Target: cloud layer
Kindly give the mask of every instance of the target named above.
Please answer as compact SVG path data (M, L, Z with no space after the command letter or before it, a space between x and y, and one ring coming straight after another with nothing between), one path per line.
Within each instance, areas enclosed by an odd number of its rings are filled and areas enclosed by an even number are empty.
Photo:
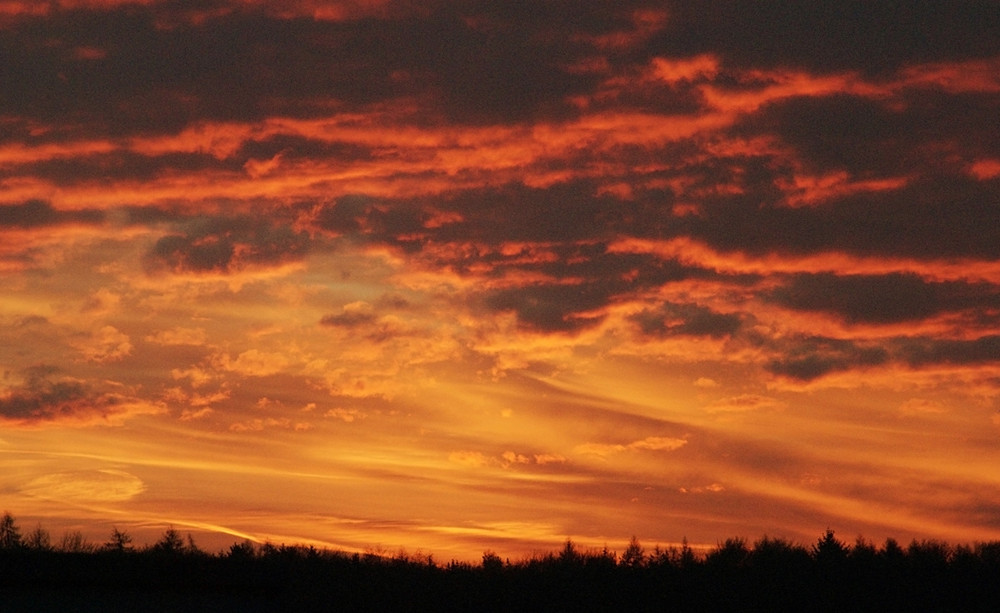
M736 531L812 535L823 528L957 538L998 536L993 517L963 513L995 485L988 470L958 468L951 458L993 453L1000 378L997 299L1000 294L1000 51L995 40L1000 15L989 2L901 7L860 2L799 6L724 0L697 2L453 2L221 0L197 7L188 2L81 0L51 4L6 2L0 10L0 269L6 289L0 308L0 419L19 433L19 451L51 453L58 430L148 444L147 471L170 462L152 441L213 440L220 450L199 452L206 473L273 453L284 459L289 496L312 509L305 479L327 470L398 492L399 506L380 512L373 490L351 484L342 513L378 527L402 518L429 517L425 528L398 527L400 542L434 534L440 547L466 552L475 535L524 542L645 533L667 541L694 534L711 543ZM168 480L128 467L147 488L124 502L213 514L213 526L241 516L239 503L210 509L157 497ZM237 530L322 540L284 507ZM455 510L430 511L428 499L474 491L473 527ZM594 518L624 502L634 506L615 527ZM344 543L393 537L345 531ZM939 467L917 455L914 441L925 441ZM522 536L482 526L521 526ZM64 466L43 466L45 474L71 474ZM124 470L117 459L93 470ZM905 481L912 490L877 493ZM516 508L520 496L540 511ZM948 482L949 498L931 493Z

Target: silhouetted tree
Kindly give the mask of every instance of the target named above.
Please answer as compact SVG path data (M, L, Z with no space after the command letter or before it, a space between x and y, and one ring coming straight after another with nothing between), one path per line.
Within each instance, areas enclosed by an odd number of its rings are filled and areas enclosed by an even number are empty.
M827 529L823 537L818 540L817 544L813 546L813 556L820 564L837 564L845 560L849 551L848 547L842 542L835 538L835 534L833 530Z
M174 554L178 554L184 552L184 542L179 532L171 525L165 531L159 540L153 545L153 550L161 553Z
M879 553L880 557L892 563L898 563L905 555L905 553L896 540L892 538L887 538L882 548Z
M706 562L714 567L737 568L744 566L750 555L750 552L746 545L746 541L741 538L728 538L707 555Z
M610 551L606 545L599 551L590 551L582 556L582 561L588 568L595 569L601 568L606 569L614 568L617 564L617 555L615 551Z
M917 541L912 541L907 550L907 557L911 565L937 570L947 565L951 555L951 548L945 543L933 540Z
M504 564L502 559L494 551L488 550L482 554L482 569L492 572L495 572L503 569Z
M79 553L91 552L95 550L95 546L87 541L81 531L77 530L75 531L68 531L63 534L59 549L64 552Z
M5 512L0 521L0 549L7 550L19 549L22 545L22 539L19 528L10 512Z
M569 564L578 563L582 560L582 556L571 539L567 539L562 550L560 552L558 557L559 561L565 564Z
M186 537L186 545L184 549L185 552L191 554L200 554L201 550L197 546L195 542L191 533L189 532Z
M50 533L42 527L39 523L34 530L24 537L23 541L25 546L36 551L47 551L52 549Z
M931 540L918 542L914 539L907 549L906 562L910 585L909 590L913 597L924 605L935 610L944 610L952 596L953 589L949 582L949 564L952 555L951 548L945 543Z
M120 530L116 527L113 528L109 541L104 545L105 549L113 551L122 552L132 549L131 548L132 537L126 531Z
M688 569L693 567L697 562L697 558L693 550L690 546L685 535L682 539L680 552L678 560L678 566L682 569Z
M866 541L863 537L858 536L853 547L850 550L848 556L855 564L870 564L876 558L878 551L875 545L869 541Z
M785 540L778 538L770 538L765 536L754 544L749 556L749 563L755 568L764 569L768 572L780 573L794 567L804 568L809 566L809 553L801 546L795 545Z
M253 542L248 539L240 543L235 543L229 547L228 557L232 559L243 560L249 560L255 558L255 548Z
M1000 611L1000 542L954 547L935 541L914 541L906 550L890 539L879 551L861 539L851 548L836 540L829 529L811 548L766 536L749 547L743 538L727 539L706 556L696 556L687 545L649 556L634 536L620 561L607 548L582 552L569 539L561 550L512 563L491 551L484 552L482 567L456 562L438 566L429 555L354 555L302 546L260 546L246 541L214 555L200 552L171 526L155 544L123 557L108 552L131 541L116 528L109 543L100 550L87 548L80 532L67 532L67 550L41 554L24 545L40 540L41 527L23 540L9 512L0 522L5 534L17 534L16 545L0 550L0 610L121 610L151 597L152 610L262 611L267 610L615 611L619 610L738 611ZM820 560L833 561L833 573Z
M812 591L812 560L807 548L779 538L770 538L766 536L754 543L747 560L745 571L741 571L744 603L737 606L750 610L775 611L796 611L809 609L814 595ZM737 583L737 579L733 579L730 583Z
M644 565L645 561L645 551L634 534L621 557L621 565L629 567L640 567Z
M974 554L984 563L991 566L1000 568L1000 541L990 541L992 542L979 543L973 548Z

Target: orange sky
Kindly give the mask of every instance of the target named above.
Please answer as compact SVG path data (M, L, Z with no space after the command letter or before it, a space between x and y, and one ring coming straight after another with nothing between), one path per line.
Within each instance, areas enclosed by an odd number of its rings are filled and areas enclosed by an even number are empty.
M938 538L956 542L1000 539L1000 73L999 16L990 2L896 10L859 1L790 9L750 2L489 2L219 1L200 11L169 0L0 3L0 465L0 505L29 529L76 530L101 543L116 525L146 542L172 524L212 551L244 538L358 550L422 550L443 558L476 559L486 548L513 558L556 549L568 537L588 547L622 548L633 534L647 545L775 536L809 543L828 527L847 538Z

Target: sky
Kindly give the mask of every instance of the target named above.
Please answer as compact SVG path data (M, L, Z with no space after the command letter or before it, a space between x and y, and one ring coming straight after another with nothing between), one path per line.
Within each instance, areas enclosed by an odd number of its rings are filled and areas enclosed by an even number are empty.
M729 537L779 537L810 544L828 528L844 539L943 539L955 544L1000 539L1000 11L995 2L761 3L755 1L381 0L4 0L0 5L0 502L27 530L78 531L99 544L117 527L148 543L171 525L211 551L245 539L358 551L423 551L444 559L477 559L486 549L515 558L558 549L564 541L621 550L633 534L645 545L713 545Z

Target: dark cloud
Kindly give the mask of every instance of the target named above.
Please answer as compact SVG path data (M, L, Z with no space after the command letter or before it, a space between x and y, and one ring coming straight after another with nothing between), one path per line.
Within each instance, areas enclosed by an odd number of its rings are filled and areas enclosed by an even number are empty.
M771 373L803 381L810 381L834 372L862 369L883 364L889 361L891 355L883 346L865 346L849 340L813 336L782 341L782 346L778 356L771 359L764 367Z
M921 338L903 339L898 342L898 352L901 359L912 366L918 367L927 365L944 364L966 365L980 363L996 362L1000 361L1000 335L993 334L970 340Z
M926 259L964 257L995 259L1000 256L1000 226L983 221L996 218L1000 211L995 182L977 181L965 175L945 175L916 179L897 189L861 193L838 197L819 206L794 208L781 204L781 192L774 186L760 185L741 194L716 196L703 200L703 215L684 218L681 233L693 235L724 251L738 250L755 254L771 252L798 254L839 251L868 256L894 256Z
M621 216L627 206L614 196L596 196L597 184L584 180L556 184L546 188L532 187L519 183L511 183L496 187L469 190L453 194L438 203L443 209L460 213L465 223L444 226L438 235L443 238L462 237L475 239L494 245L509 241L569 241L587 239L608 238L614 235L615 226L624 223Z
M519 323L530 329L552 332L568 332L596 325L603 319L603 315L591 315L585 313L606 305L609 298L608 292L598 284L554 284L512 288L490 292L485 299L486 305L493 310L516 312Z
M308 248L307 237L295 231L289 226L253 218L208 218L184 223L181 231L160 237L146 256L146 266L151 271L194 272L235 272L248 268L272 266L303 258Z
M313 222L318 228L337 233L351 233L372 241L418 249L421 241L475 241L491 246L514 242L558 242L591 241L611 238L635 221L636 205L609 195L597 195L598 186L591 181L581 180L556 184L545 188L532 187L519 183L457 191L438 196L409 199L374 198L360 193L344 196L331 203L321 204L313 214ZM438 212L455 214L456 221L432 227L429 223Z
M778 100L744 119L735 129L735 133L773 135L795 148L808 168L825 172L844 169L854 176L865 178L910 174L917 168L922 172L956 170L970 158L997 154L1000 129L994 119L1000 111L1000 95L973 93L958 94L944 92L932 85L903 92L902 102L875 99L858 95L799 96ZM958 159L941 156L941 150L961 151Z
M96 211L64 211L56 209L48 202L40 200L30 200L20 204L10 205L0 205L0 228L29 228L74 223L96 224L103 222L103 213Z
M792 309L833 313L852 323L891 323L923 319L947 311L956 311L973 308L992 309L1000 299L1000 288L987 284L973 284L962 282L929 282L914 274L858 275L841 276L830 273L793 275L786 284L770 292L767 298Z
M313 223L320 229L340 234L360 233L367 224L367 219L374 209L377 201L372 197L361 194L353 194L340 197L335 202L319 205L313 216Z
M384 314L409 310L412 304L405 298L395 293L387 293L378 297L372 304L361 302L342 307L338 312L327 314L320 319L320 324L324 326L347 329L362 335L369 340L377 343L386 341L405 333L402 326L394 321L380 320Z
M848 0L840 2L757 2L753 0L675 0L666 5L670 17L663 33L649 41L646 52L673 55L689 55L712 52L720 54L728 65L736 67L794 67L823 72L854 70L873 75L882 75L915 63L985 57L997 54L996 32L1000 26L1000 16L990 0L962 2L869 2L865 0Z
M297 160L340 159L358 162L375 159L371 149L353 143L319 140L291 134L275 134L265 138L252 138L242 143L238 150L231 156L241 167L249 160L269 160L280 155L283 160L293 161Z
M517 253L511 254L509 262L504 257L485 258L493 266L493 275L499 277L513 270L538 271L553 279L566 280L488 291L485 296L485 304L490 310L515 312L521 324L531 329L554 331L570 331L594 325L602 320L601 309L650 288L659 287L666 283L692 278L715 278L715 274L704 270L685 266L673 260L664 260L643 254L609 253L602 243L563 245L552 249L553 258L519 261ZM698 321L691 321L691 333L700 326L713 325L693 313L688 313Z
M1 80L8 85L0 96L4 106L28 117L64 121L82 120L111 134L132 131L174 131L196 119L259 119L271 112L298 115L316 113L322 98L367 103L386 98L390 92L389 66L367 58L387 42L376 36L376 28L308 20L280 20L262 14L232 13L197 24L183 23L171 28L160 28L154 10L133 5L105 11L63 11L43 18L22 20L2 33L0 45L6 59ZM79 59L74 49L94 49L90 59ZM66 115L64 100L74 100L74 114Z
M897 337L870 342L814 336L779 339L755 340L772 356L765 366L766 370L774 374L802 381L812 381L830 373L860 370L893 363L916 369L941 365L958 365L967 366L1000 362L1000 335L991 334L970 340L924 337Z
M36 366L25 369L23 384L9 389L6 394L0 396L0 419L20 423L37 423L68 419L91 418L117 412L121 399L113 395L96 393L81 382L75 380L56 377L59 369L49 366Z
M281 12L220 5L196 19L180 3L130 4L108 9L58 10L12 20L0 32L0 104L10 115L44 121L64 135L83 127L109 134L176 131L198 120L255 120L274 115L308 117L405 100L422 102L418 122L500 123L566 119L579 113L571 98L592 95L612 75L635 74L654 57L688 57L705 53L720 54L729 70L720 79L739 83L736 69L796 66L818 71L853 70L879 75L921 62L985 57L997 54L995 35L1000 19L990 2L934 3L761 3L750 0L704 0L693 2L578 2L547 0L535 2L437 2L415 7L385 7L381 19L371 14L341 21L281 17ZM688 88L604 92L619 104L673 113L698 108L697 94ZM663 22L641 27L640 11L663 13ZM604 69L580 69L597 57Z
M312 222L321 229L416 252L433 243L437 248L419 255L424 264L497 279L521 272L544 276L554 281L489 290L477 298L489 310L516 313L521 324L535 330L568 331L594 325L603 318L595 312L638 291L689 278L714 278L717 274L649 254L611 253L605 240L625 232L639 215L670 215L649 204L625 202L612 196L595 196L596 187L590 181L576 181L540 189L517 184L458 192L441 197L406 200L377 199L361 195L348 195L315 210ZM429 224L435 210L455 214L455 221L440 225ZM358 315L334 314L323 321L332 325L354 323ZM691 334L705 326L721 324L721 320L706 321L703 317L691 322ZM741 285L746 279L735 275L727 280ZM447 244L461 245L449 251Z
M59 186L67 186L82 183L93 183L105 181L125 181L134 180L148 182L168 173L195 173L215 170L242 171L242 162L237 163L233 160L220 160L216 157L205 153L173 153L151 156L120 150L107 153L82 155L71 157L61 157L9 167L8 171L0 175L44 177L47 181Z
M796 148L810 166L828 171L832 169L845 169L854 174L868 176L882 176L895 174L903 170L908 160L912 161L914 141L920 142L911 129L918 126L909 125L903 111L891 110L884 104L867 97L838 94L824 97L800 96L774 103L746 119L743 126L756 132L777 135L785 142Z
M327 315L321 318L320 322L322 325L349 328L372 324L377 320L377 316L374 312L368 311L341 311L343 312Z
M376 301L375 306L377 307L391 310L400 311L408 309L412 306L410 301L400 295L392 293L382 294Z
M5 59L0 70L0 105L16 114L62 124L84 122L110 133L175 131L197 119L254 120L273 114L303 117L326 113L334 102L352 108L416 95L433 104L430 112L453 120L474 122L515 121L571 111L565 97L589 90L594 78L567 69L588 48L569 34L577 27L601 28L592 10L564 3L541 3L531 8L550 17L526 16L522 7L445 6L412 14L407 20L366 18L344 21L281 18L261 11L233 11L198 21L179 21L166 27L156 7L126 6L105 10L68 10L17 20L0 32L0 53ZM73 112L66 113L65 100L74 100Z
M663 336L683 335L688 336L704 336L719 338L736 334L744 324L745 316L737 313L719 313L701 305L680 303L665 303L654 309L645 309L630 318L637 323L644 334Z

